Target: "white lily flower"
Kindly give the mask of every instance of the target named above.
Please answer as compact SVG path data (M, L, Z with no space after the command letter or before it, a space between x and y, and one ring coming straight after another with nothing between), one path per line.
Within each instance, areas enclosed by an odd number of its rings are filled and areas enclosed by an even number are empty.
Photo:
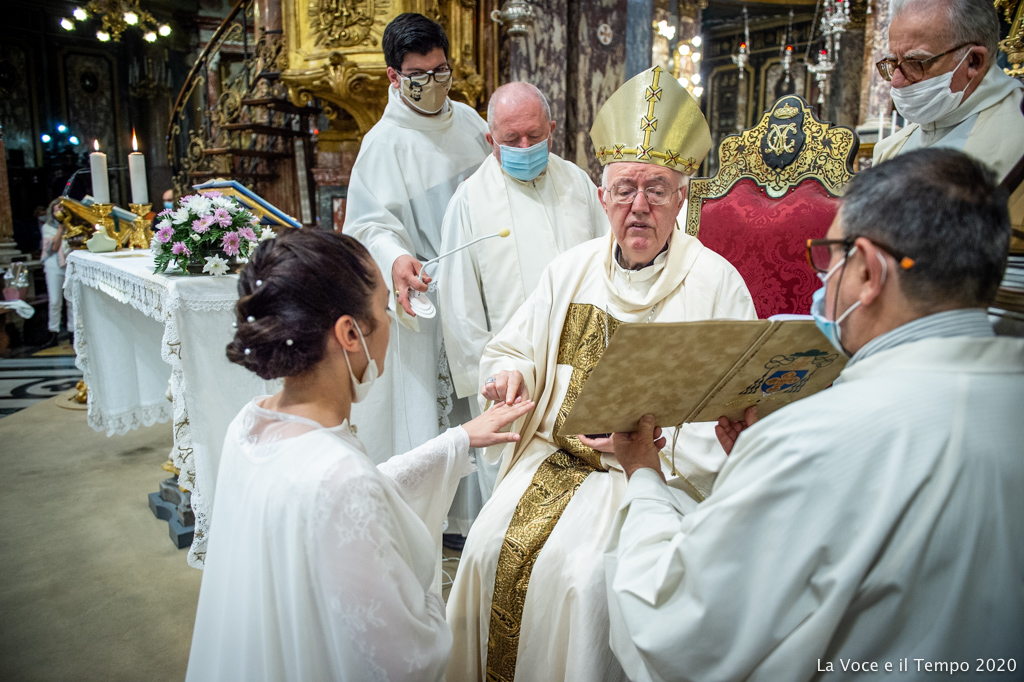
M206 263L203 268L203 273L209 273L215 276L222 276L228 274L228 261L218 256L214 255L205 258Z

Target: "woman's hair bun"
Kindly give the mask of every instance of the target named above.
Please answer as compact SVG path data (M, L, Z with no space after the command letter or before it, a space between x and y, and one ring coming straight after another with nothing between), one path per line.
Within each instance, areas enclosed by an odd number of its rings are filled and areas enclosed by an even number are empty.
M373 324L372 300L377 281L375 264L364 246L349 236L311 228L283 230L277 238L261 242L240 274L236 310L236 333L226 350L229 360L245 367L265 379L299 375L323 359L327 334L340 316L351 315L359 321L365 334L371 332Z

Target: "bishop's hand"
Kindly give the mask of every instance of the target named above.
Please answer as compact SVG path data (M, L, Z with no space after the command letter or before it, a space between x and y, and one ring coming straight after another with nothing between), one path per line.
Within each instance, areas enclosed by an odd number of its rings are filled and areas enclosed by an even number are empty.
M747 428L754 424L759 419L756 406L749 406L744 413L744 420L738 421L732 421L724 416L720 417L715 428L716 436L728 456L731 452L740 433Z
M661 436L661 427L656 427L654 415L648 414L642 417L635 432L627 433L614 433L611 438L616 459L625 472L628 478L639 468L652 468L664 479L659 456L660 450L666 445L666 439Z
M497 403L478 417L464 424L463 428L469 436L471 447L485 447L501 443L514 442L520 440L521 436L514 432L500 432L506 425L510 424L534 408L535 404L530 401L524 401L511 405L501 402Z
M418 277L423 265L415 258L408 255L399 256L394 262L392 269L392 277L395 288L395 293L397 301L409 316L416 317L409 303L409 288L426 293L431 278L424 273L422 280Z
M488 400L496 402L504 402L508 405L528 401L530 397L523 375L517 370L503 370L486 379L480 391L481 395Z

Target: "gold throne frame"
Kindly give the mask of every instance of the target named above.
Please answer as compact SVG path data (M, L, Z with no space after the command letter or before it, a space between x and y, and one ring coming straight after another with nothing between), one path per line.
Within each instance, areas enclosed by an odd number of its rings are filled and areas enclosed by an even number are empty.
M815 180L832 195L841 196L845 185L854 175L854 162L859 144L856 133L850 128L821 121L806 100L798 95L786 95L778 100L771 109L765 112L757 125L738 134L725 137L719 145L719 170L712 178L693 178L689 184L686 233L698 237L703 201L724 197L740 179L750 178L773 199L779 199L807 179ZM795 117L801 113L805 141L793 161L781 168L773 168L766 163L760 144L770 135L769 151L784 149L791 140L784 124L778 123Z

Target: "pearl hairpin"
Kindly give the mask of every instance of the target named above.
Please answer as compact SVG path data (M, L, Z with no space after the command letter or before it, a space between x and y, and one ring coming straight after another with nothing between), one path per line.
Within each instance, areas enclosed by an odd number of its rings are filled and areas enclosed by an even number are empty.
M245 348L244 351L244 355L249 356L251 353L251 349L249 348Z
M251 315L247 317L247 322L252 323L255 321L255 317Z
M257 279L256 282L256 287L257 287L261 286L263 282L261 279Z
M287 346L292 346L294 342L293 341L292 339L287 339L286 342L285 342Z

